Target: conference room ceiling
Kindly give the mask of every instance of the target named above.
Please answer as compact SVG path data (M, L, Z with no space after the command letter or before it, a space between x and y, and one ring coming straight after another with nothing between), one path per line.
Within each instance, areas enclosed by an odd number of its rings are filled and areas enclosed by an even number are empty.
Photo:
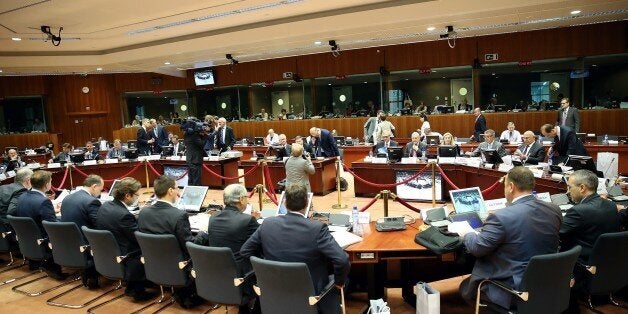
M299 55L329 52L328 40L335 40L341 50L406 43L438 40L440 34L445 34L447 25L453 25L458 38L624 20L628 18L628 0L606 1L525 0L515 1L493 0L442 0L438 1L380 0L352 0L332 1L298 0L227 0L185 1L147 0L143 1L99 0L72 1L68 0L1 0L0 8L0 75L22 75L88 73L155 72L184 77L186 69L227 64L226 53L241 62ZM43 25L48 25L55 36L62 26L60 46L54 46L39 29ZM572 14L575 9L581 12Z

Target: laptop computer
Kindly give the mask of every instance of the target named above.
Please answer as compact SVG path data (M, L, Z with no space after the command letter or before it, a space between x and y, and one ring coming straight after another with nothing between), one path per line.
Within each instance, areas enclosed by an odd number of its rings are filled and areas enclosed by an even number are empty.
M609 198L613 200L613 201L620 202L627 201L628 199L628 195L623 195L623 191L619 185L614 185L606 189L608 193Z
M121 180L117 179L115 180L114 180L107 194L106 195L102 194L101 194L100 198L101 202L111 201L114 200L114 196L113 195L115 191L116 187L116 186L120 181Z
M453 206L456 213L459 214L473 212L477 213L484 220L488 215L484 202L484 200L479 187L471 187L473 188L468 188L456 190L451 190L449 191Z
M188 186L190 185L184 187L180 197L175 205L178 208L190 212L200 212L201 207L208 191L208 186Z
M254 137L254 145L257 146L264 146L264 137Z
M278 204L277 211L276 215L283 215L287 214L288 210L285 206L285 191L282 191L281 195L278 201ZM305 215L307 218L309 215L309 211L312 203L313 193L309 191L308 196L308 200L306 208Z

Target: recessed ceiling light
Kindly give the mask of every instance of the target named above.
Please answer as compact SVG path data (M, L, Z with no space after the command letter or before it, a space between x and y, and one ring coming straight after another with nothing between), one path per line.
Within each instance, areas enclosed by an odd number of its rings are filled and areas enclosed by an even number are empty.
M366 80L364 83L365 84L367 84Z
M435 73L437 72L437 70L433 70L430 72Z
M96 67L96 71L101 71L104 69L102 67L98 67L97 69Z
M495 76L495 73L494 72L490 75Z
M581 13L581 10L574 10L570 12L572 15L576 15Z
M2 73L4 71L0 69L0 73Z
M446 79L446 77L444 76L441 78Z
M323 43L320 41L315 41L314 44L316 45L320 45Z
M172 63L168 62L164 62L164 65L169 65Z
M434 31L435 29L435 27L433 26L431 26L426 29L429 31Z
M596 64L592 64L592 67L597 67L597 65ZM0 72L1 72L1 71L0 70Z
M333 84L329 83L326 85L330 86Z
M408 81L410 79L406 78L405 81Z
M23 40L19 37L12 37L12 40L15 41L20 41Z

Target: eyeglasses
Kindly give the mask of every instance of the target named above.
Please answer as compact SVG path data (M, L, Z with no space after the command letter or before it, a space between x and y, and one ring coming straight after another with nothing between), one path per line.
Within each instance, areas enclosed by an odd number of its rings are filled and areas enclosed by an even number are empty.
M139 197L140 195L140 194L136 192L137 193L132 194L135 196Z

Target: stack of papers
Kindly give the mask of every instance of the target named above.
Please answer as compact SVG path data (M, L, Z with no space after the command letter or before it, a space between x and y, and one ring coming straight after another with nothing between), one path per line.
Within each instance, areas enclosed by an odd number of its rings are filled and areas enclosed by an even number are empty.
M331 233L334 238L339 245L341 247L344 249L350 245L361 242L363 240L362 237L356 235L350 232L342 230L338 231L331 232Z

